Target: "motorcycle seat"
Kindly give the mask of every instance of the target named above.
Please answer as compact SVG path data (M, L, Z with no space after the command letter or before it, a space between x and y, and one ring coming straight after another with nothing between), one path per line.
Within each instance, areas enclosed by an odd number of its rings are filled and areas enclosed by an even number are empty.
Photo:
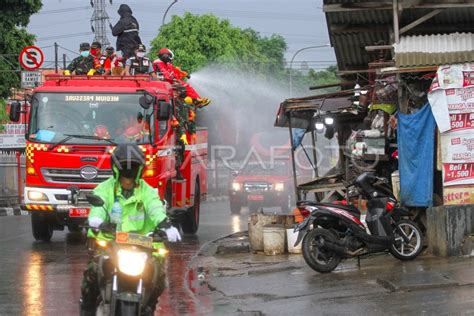
M360 219L361 214L359 209L352 205L335 204L329 203L317 203L322 206L332 207L336 207L345 210L349 212L353 215L359 219Z

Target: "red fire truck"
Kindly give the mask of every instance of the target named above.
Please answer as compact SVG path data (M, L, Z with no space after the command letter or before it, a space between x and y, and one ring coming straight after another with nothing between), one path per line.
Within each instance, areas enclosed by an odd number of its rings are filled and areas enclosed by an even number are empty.
M199 127L193 136L186 130L189 144L184 146L178 139L175 115L179 106L177 90L167 82L151 80L148 76L121 77L117 76L72 76L48 75L43 85L33 90L29 104L29 111L21 111L20 102L11 103L10 120L18 121L22 113L28 112L28 125L26 131L26 183L22 208L31 212L32 231L35 239L47 241L51 239L53 230L63 230L65 226L71 231L78 231L87 217L89 210L85 197L96 185L111 176L110 157L117 143L134 141L143 150L147 162L142 176L168 204L168 213L178 208L189 210L181 225L184 233L196 233L199 225L200 203L207 195L207 130ZM71 192L79 188L78 204L71 205Z

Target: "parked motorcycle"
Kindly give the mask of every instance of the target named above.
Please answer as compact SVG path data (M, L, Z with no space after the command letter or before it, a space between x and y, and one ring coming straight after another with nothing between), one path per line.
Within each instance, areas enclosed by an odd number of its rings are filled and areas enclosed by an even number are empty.
M322 273L327 273L333 271L343 259L360 256L371 253L388 251L395 257L401 260L411 260L417 257L423 249L423 237L421 231L415 222L408 219L408 211L400 207L390 188L386 179L380 178L371 173L367 172L360 175L353 184L348 184L348 203L350 197L361 196L367 200L367 210L366 221L369 233L360 219L361 214L359 209L349 204L322 203L307 201L301 201L296 205L305 219L295 227L295 232L299 232L295 246L303 240L302 246L303 256L307 264L313 269Z
M155 234L148 236L126 232L116 232L116 225L112 223L101 224L99 229L88 227L98 232L111 234L115 237L113 241L95 240L94 251L99 251L100 255L98 266L98 278L100 285L100 303L97 311L97 315L140 315L141 311L146 305L153 289L159 278L164 278L164 266L167 250L164 244L165 234ZM92 194L86 196L87 200L91 205L101 207L104 203L100 197Z

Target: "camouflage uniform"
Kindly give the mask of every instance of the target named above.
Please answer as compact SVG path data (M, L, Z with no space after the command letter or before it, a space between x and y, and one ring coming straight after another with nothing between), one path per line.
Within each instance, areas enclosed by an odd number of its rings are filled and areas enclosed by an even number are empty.
M90 71L88 70L94 69L94 57L90 55L88 57L84 57L80 56L75 58L69 65L66 69L72 73L74 70L76 75L85 75Z

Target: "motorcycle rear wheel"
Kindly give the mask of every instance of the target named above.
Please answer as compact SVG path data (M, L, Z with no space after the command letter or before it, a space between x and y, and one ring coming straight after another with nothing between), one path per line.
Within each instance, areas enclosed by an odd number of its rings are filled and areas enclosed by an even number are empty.
M317 228L305 234L302 244L302 251L305 262L314 270L321 273L328 273L332 271L337 267L342 258L332 251L317 245L328 241L333 243L337 243L337 237L330 231L323 228Z
M423 246L423 236L420 229L414 221L408 220L400 220L394 224L399 227L402 232L408 237L409 241L407 244L395 228L393 232L395 239L390 248L391 254L398 259L406 261L407 260L411 260L417 257L421 253Z

